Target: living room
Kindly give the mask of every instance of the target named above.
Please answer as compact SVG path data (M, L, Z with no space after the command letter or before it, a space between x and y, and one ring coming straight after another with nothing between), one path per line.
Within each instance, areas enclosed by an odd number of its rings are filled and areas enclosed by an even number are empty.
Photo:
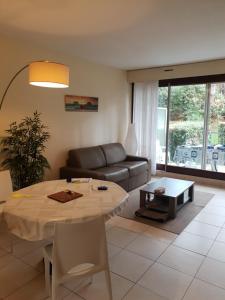
M111 299L120 300L147 299L160 300L225 299L225 155L224 123L225 107L225 46L223 36L225 2L220 0L177 1L156 0L86 1L78 0L50 1L15 1L1 1L0 18L1 63L0 74L0 179L0 299L14 300L43 299L90 300ZM56 265L68 255L71 269L75 260L83 254L86 258L94 253L104 263L99 272L89 266L86 270L68 271L64 279L56 281ZM36 74L55 77L59 69L61 79L66 81L67 88L45 88L38 86L31 85L32 68L54 67L53 71L38 69ZM26 145L31 142L32 150L43 133L39 155L45 159L34 166L30 165ZM64 247L62 258L58 253L55 245L61 244L71 243L71 247ZM23 161L18 164L18 157L11 151L16 142ZM55 193L61 193L69 199L67 203L58 203L66 199L55 199ZM57 238L63 230L69 234ZM102 244L106 245L105 234L108 249L100 248ZM27 131L31 123L37 126ZM25 135L19 140L23 128ZM104 217L105 225L99 225ZM2 146L8 147L11 142L8 152ZM82 264L92 262L90 258ZM52 251L53 258L48 254Z

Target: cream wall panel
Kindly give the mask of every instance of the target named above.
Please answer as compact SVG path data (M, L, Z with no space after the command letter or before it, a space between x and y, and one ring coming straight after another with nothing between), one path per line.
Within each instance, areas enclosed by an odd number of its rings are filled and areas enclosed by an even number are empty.
M129 87L126 77L126 72L121 70L96 64L74 57L68 56L56 51L30 44L26 42L11 39L1 36L0 41L0 96L2 96L5 87L14 73L21 67L31 61L45 59L60 62L66 64L70 67L70 87L67 89L50 89L31 86L28 83L28 72L26 71L20 74L11 87L8 93L0 113L0 136L5 135L4 130L8 128L9 124L14 121L19 121L24 117L30 115L36 110L42 113L42 120L48 125L51 137L47 145L46 154L51 166L51 170L46 173L46 179L52 179L58 177L59 168L65 164L68 150L73 148L97 145L99 144L118 141L123 142L125 137L129 118ZM65 112L64 107L64 94L69 94L99 97L99 112Z

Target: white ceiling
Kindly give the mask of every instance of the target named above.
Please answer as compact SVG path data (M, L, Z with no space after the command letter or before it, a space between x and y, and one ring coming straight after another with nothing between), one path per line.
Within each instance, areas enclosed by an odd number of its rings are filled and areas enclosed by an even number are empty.
M92 61L125 69L133 69L176 64L215 59L225 57L225 0L9 0L0 0L0 32L10 35L47 45L70 54L82 57Z

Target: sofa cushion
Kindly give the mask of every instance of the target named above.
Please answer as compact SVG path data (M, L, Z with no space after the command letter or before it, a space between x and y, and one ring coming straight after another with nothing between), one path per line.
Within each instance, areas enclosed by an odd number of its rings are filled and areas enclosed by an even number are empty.
M94 171L96 171L105 175L105 179L109 181L118 182L122 181L129 178L129 176L128 169L119 167L106 167L104 168L99 168Z
M95 147L82 148L71 150L69 152L68 166L86 169L94 169L104 167L106 166L106 161L105 156L100 146L93 146Z
M118 167L124 167L128 169L129 171L130 177L137 176L138 174L146 172L148 169L148 163L145 161L124 161L119 163L113 164L113 166Z
M120 162L126 159L126 153L122 145L123 144L117 143L109 143L111 144L107 144L101 145L101 147L105 155L107 165L110 165L115 163Z

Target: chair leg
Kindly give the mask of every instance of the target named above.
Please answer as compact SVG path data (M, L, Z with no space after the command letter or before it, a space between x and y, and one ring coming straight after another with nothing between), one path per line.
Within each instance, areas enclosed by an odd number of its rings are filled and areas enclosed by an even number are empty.
M50 280L50 264L49 260L45 257L44 257L45 273L45 284L47 295L50 296L51 292L50 285L51 287Z
M93 275L89 277L89 282L88 283L89 285L93 283Z
M9 245L10 243L9 248L9 253L12 254L13 254L13 242L12 235L11 237L9 232Z
M112 293L111 278L109 269L105 270L105 275L107 287L108 290L109 300L113 300Z
M2 217L1 219L1 213L0 215L0 224L1 232L7 234L8 238L7 239L9 242L9 247L6 247L6 251L10 254L13 254L13 242L12 235L8 228L6 223L3 219Z
M52 289L51 300L58 300L62 298L58 297L58 283L57 283L53 267L52 270Z

